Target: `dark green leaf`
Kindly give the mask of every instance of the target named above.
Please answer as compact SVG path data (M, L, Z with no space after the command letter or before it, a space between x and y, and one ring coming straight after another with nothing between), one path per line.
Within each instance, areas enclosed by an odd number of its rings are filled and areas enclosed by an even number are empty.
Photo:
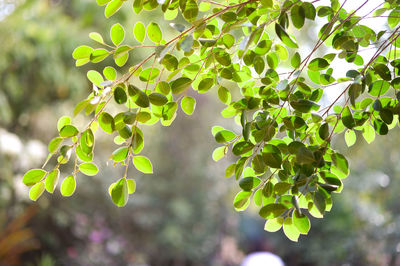
M259 214L262 217L266 219L272 219L278 217L284 213L287 209L283 204L276 203L272 203L265 206L260 209Z
M280 40L286 45L291 48L298 48L298 47L297 43L293 40L291 38L286 32L282 26L280 24L276 23L275 26L275 31Z
M193 81L189 78L185 77L181 77L177 79L173 81L172 81L170 85L172 93L175 94L179 94L186 90L191 84L192 82Z
M343 110L341 117L342 119L343 124L348 128L351 129L354 127L355 127L355 121L353 117L349 107L347 105Z

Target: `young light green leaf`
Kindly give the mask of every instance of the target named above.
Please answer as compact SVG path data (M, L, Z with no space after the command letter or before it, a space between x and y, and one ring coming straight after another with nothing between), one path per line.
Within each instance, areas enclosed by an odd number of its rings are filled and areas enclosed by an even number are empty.
M97 174L99 170L97 166L93 163L89 162L86 162L79 165L79 170L84 174L88 176L93 176Z
M227 148L224 146L220 146L222 147L218 147L213 151L212 156L213 160L216 162L223 158L226 154Z
M234 206L236 211L244 211L248 206L250 202L250 197L252 193L251 191L241 191L235 196L234 201Z
M109 134L112 134L115 129L115 126L113 117L109 114L105 112L103 112L99 115L98 119L99 125L103 130L105 132Z
M300 233L294 224L291 217L286 217L283 224L283 230L286 236L291 240L295 242L297 242L300 235Z
M375 138L375 131L371 124L370 123L366 123L362 130L362 134L364 138L367 142L369 144L373 142Z
M63 116L58 120L57 127L58 131L62 131L60 130L66 125L70 125L71 123L71 118L67 116Z
M123 27L118 23L112 26L110 32L110 36L113 43L117 46L124 40L125 36L125 31Z
M294 212L293 210L292 219L293 223L298 231L302 234L307 234L311 227L310 221L309 220L307 216L303 214L300 214L296 209Z
M67 138L75 136L79 133L78 129L72 125L66 125L62 127L59 133L61 138Z
M275 232L279 230L282 227L283 223L283 219L282 217L278 217L276 218L267 220L264 227L264 230L270 232Z
M43 182L39 182L32 187L29 192L29 196L32 201L35 201L41 196L45 189L45 186Z
M125 0L111 0L113 1L109 2L105 9L105 17L108 18L110 17L118 11L121 7L124 1Z
M136 184L135 180L131 179L126 179L127 183L128 191L129 194L133 194L135 192L136 188Z
M23 183L27 186L32 186L37 183L41 181L42 179L47 173L45 170L41 169L30 169L23 177Z
M345 133L345 141L348 147L349 147L355 144L356 140L356 135L354 131L349 129Z
M147 157L143 156L134 156L132 159L133 163L137 170L138 170L146 174L152 174L153 172L153 167L150 160Z
M102 36L100 36L102 35L96 32L92 32L90 33L89 34L89 38L90 38L95 41L99 43L104 44L104 41Z
M71 176L66 177L63 181L60 188L60 191L63 196L66 197L72 196L75 191L76 187L76 181L74 176L73 175L69 175Z
M111 156L111 159L116 162L120 162L125 160L127 158L129 150L127 147L120 147L113 152Z
M192 115L195 109L196 104L196 100L192 97L188 96L186 96L182 98L181 103L181 107L184 112L188 115Z
M90 58L90 56L94 49L88 46L84 46L84 45L76 48L73 52L72 57L77 60L80 59Z
M158 24L154 22L151 22L147 27L147 35L149 39L155 43L160 43L162 39L162 33L160 28Z
M46 190L50 193L53 193L57 185L59 179L60 173L61 172L57 169L54 169L54 170L50 172L46 178L45 182L45 186Z
M146 32L144 24L142 22L138 21L134 26L134 36L137 41L141 43L144 41Z
M62 142L63 142L64 138L59 137L55 137L57 138L52 139L49 144L48 146L48 150L50 154L55 154L57 151Z

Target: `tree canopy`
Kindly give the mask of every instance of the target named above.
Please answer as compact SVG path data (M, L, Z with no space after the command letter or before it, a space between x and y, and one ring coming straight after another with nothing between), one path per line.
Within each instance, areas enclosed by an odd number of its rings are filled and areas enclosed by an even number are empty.
M211 128L215 141L221 145L212 152L212 157L216 162L231 153L237 161L226 168L225 176L237 179L240 189L233 201L236 211L244 211L251 203L258 207L260 216L266 219L265 230L273 232L281 229L290 240L297 241L301 234L307 234L311 227L309 216L320 218L332 208L332 194L342 192L343 180L349 173L349 165L345 157L331 146L333 136L343 133L347 145L352 146L360 135L369 143L374 140L376 134L385 135L398 124L400 112L400 77L399 25L400 21L400 0L388 0L378 3L362 16L358 15L369 1L360 2L354 10L345 11L345 1L301 1L251 0L205 1L153 0L147 1L97 0L97 4L104 7L105 18L113 16L121 8L133 7L133 13L148 12L163 12L164 21L137 22L133 25L114 24L107 33L89 33L91 44L78 46L72 54L77 66L104 61L109 64L102 70L88 70L87 77L92 84L92 92L71 111L74 117L82 113L90 118L88 125L79 125L69 116L60 117L57 126L60 135L50 141L48 147L49 155L42 168L32 169L23 176L23 183L31 187L29 195L32 200L37 200L45 190L53 194L65 164L73 164L73 169L61 182L60 190L63 197L74 195L79 175L94 176L100 171L93 161L96 135L102 129L119 146L109 157L113 165L125 167L125 175L115 178L108 191L113 202L120 207L126 205L130 194L136 193L136 181L127 174L130 166L145 174L153 174L153 166L149 158L141 153L146 138L141 128L159 123L170 127L180 109L184 115L192 115L196 106L195 94L212 93L227 107L220 114L226 118L234 118L230 130L217 125ZM376 29L365 25L364 20L386 17L386 28ZM304 47L301 41L304 35L315 40L313 47ZM174 37L166 40L166 32L171 29L176 32ZM128 60L131 56L143 57L142 61ZM329 92L333 89L340 91L334 98Z

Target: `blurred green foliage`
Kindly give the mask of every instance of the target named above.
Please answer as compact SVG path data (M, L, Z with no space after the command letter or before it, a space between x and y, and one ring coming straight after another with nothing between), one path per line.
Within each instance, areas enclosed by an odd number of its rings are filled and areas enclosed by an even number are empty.
M237 237L238 248L229 250L239 257L248 250L249 242L256 238L269 241L277 254L281 255L288 265L397 265L400 248L400 223L398 194L400 183L398 161L400 154L396 149L399 132L394 130L385 139L379 138L369 146L360 141L347 151L353 172L345 181L345 188L341 196L334 199L337 203L324 220L312 219L313 227L308 236L295 244L280 235L263 232L263 219L240 215L242 228L237 225L237 216L233 212L231 202L236 190L228 187L229 181L221 179L224 170L211 163L210 152L212 148L209 124L221 107L210 98L200 97L195 117L182 119L171 128L147 129L145 133L156 141L144 148L157 167L155 176L135 176L140 182L140 193L123 209L116 209L109 199L104 197L109 183L124 170L103 165L103 176L82 178L77 194L73 200L61 200L59 196L44 197L37 203L41 211L27 224L41 244L41 250L28 252L19 257L25 265L136 265L140 264L161 265L237 265L221 257L225 236ZM88 93L90 86L81 71L74 68L71 53L76 45L87 41L87 33L98 27L105 27L102 10L94 8L93 1L31 1L24 2L9 16L0 22L0 40L4 40L0 54L0 127L8 132L17 133L25 149L31 136L45 143L57 133L55 123L59 115ZM23 171L37 163L37 158L30 160L23 149L16 153L4 152L5 144L0 141L0 206L2 210L2 220L10 221L20 213L28 203L25 191L18 185ZM112 149L105 141L99 140L98 149L104 151L96 160L105 161ZM119 21L129 19L121 11ZM178 141L175 136L181 132L185 132ZM260 224L254 226L253 219ZM5 132L0 131L0 139Z

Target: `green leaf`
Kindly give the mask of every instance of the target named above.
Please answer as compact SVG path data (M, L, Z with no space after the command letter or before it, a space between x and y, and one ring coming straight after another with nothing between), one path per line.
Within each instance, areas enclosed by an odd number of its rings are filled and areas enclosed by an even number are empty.
M301 164L301 165L314 163L315 162L315 158L313 153L307 148L303 146L299 148L297 153L296 155L297 163Z
M115 80L117 76L116 70L112 67L108 66L103 69L103 75L109 80Z
M393 78L391 78L391 73L389 68L384 64L378 64L374 66L374 69L377 74L378 73L381 78L387 81L389 81Z
M110 36L113 43L117 46L124 40L125 36L125 31L123 27L118 23L112 26L110 32Z
M125 0L111 0L113 1L109 2L105 9L105 17L108 18L110 17L118 11L122 5L124 1Z
M349 107L348 106L344 106L346 107L343 109L342 116L341 114L343 124L349 129L353 129L351 128L355 127L355 121L353 117Z
M284 213L287 209L283 204L277 203L272 203L265 206L260 209L259 214L260 216L266 219L272 219L278 217Z
M252 193L253 192L245 191L241 191L235 196L234 201L234 206L236 211L241 211L245 210L248 206L250 202L250 197Z
M148 96L150 103L157 106L161 106L165 105L168 101L167 97L160 93L153 93Z
M112 0L97 0L97 4L101 6L106 4Z
M302 5L304 9L305 13L305 16L307 19L314 20L316 16L316 10L312 3L308 2L303 2Z
M63 181L61 185L60 190L61 194L65 197L67 197L71 196L75 192L76 186L76 181L74 176L70 175L71 176L66 177Z
M139 78L141 81L146 82L153 83L155 78L159 75L160 71L159 69L155 68L151 67L153 68L149 68L145 69L140 73Z
M29 193L29 197L32 201L36 201L43 193L45 189L45 186L43 182L41 182L36 184L30 189Z
M218 96L221 102L222 102L227 105L230 104L231 100L231 95L230 91L226 88L222 86L220 86L218 90Z
M214 79L212 78L206 78L202 80L201 80L198 86L198 92L200 93L204 93L211 89L211 88L214 84Z
M323 70L329 67L330 64L329 63L326 59L322 58L315 58L309 63L308 68L312 71L318 71Z
M281 196L287 193L291 187L291 184L286 182L279 182L274 185L274 191L276 194Z
M315 205L320 213L323 215L326 209L326 202L324 197L319 191L315 192L313 200Z
M304 99L298 99L300 100L292 101L291 100L290 105L297 111L304 113L308 113L312 111L312 110L316 111L319 109L319 105L315 103L312 101Z
M261 4L266 8L272 8L273 6L273 0L261 0Z
M97 63L102 61L106 58L107 58L110 53L110 52L105 49L101 48L93 50L90 56L90 61L94 63Z
M377 133L381 135L386 135L388 132L388 126L380 119L378 118L374 120L373 125L374 123L374 128Z
M293 40L291 38L286 32L282 26L280 24L276 23L275 24L275 31L280 40L286 45L291 48L298 48L298 47L297 43Z
M147 27L147 35L149 39L155 43L160 43L162 39L162 33L160 28L158 24L154 22L151 22Z
M127 158L129 150L127 147L120 147L113 152L111 156L111 159L116 162L120 162L125 160Z
M334 153L336 154L332 155L332 161L334 165L344 176L348 176L349 172L349 168L348 167L349 165L347 160L343 155L339 153Z
M111 196L113 203L119 207L123 207L124 206L127 204L129 194L127 180L124 178L120 178L112 187L111 192Z
M146 174L152 174L153 172L153 167L150 160L147 157L143 156L135 156L132 158L133 162L133 163L137 170L138 170Z
M252 190L252 189L257 187L261 182L262 181L258 178L254 177L245 177L239 181L239 185L244 191L248 191Z
M298 231L302 234L307 234L309 231L311 227L310 221L309 220L307 216L303 214L300 214L296 209L294 212L293 210L292 219L293 223Z
M300 233L293 222L291 217L286 217L283 224L283 230L285 235L292 241L297 242L300 235Z
M150 102L149 98L145 92L131 85L129 85L128 90L128 92L131 97L132 101L133 101L139 106L145 108L149 107L150 103Z
M64 125L66 126L62 127L59 133L60 135L60 137L67 138L71 137L76 136L79 132L77 128L71 125Z
M95 41L99 43L104 44L104 41L102 36L100 36L102 35L96 32L92 32L90 33L89 34L89 38L90 38ZM90 57L90 54L89 55Z
M192 82L193 81L189 78L185 77L181 77L177 79L173 81L172 81L170 85L172 93L175 94L179 94L186 90L191 84Z
M291 12L290 13L293 25L294 26L298 29L300 29L303 27L305 20L305 12L303 6L299 5L295 5L291 8Z
M72 57L77 60L80 59L90 58L90 56L94 49L88 46L83 45L76 48L73 52Z
M98 168L95 164L90 162L86 162L79 165L79 170L84 174L88 176L93 176L97 174L99 170Z
M384 80L377 80L370 84L369 89L368 91L370 95L377 97L383 95L387 92L390 87L390 83Z
M225 143L230 141L236 138L236 134L228 130L222 130L215 134L215 136L216 142L221 143Z
M319 129L319 135L321 139L326 140L328 139L330 134L329 131L329 125L326 123L324 123L324 125L323 123Z
M59 179L60 173L61 172L57 169L55 169L49 173L46 178L45 183L45 188L49 193L53 193L57 185Z
M242 141L237 143L233 146L232 153L237 156L244 154L250 151L254 148L254 146L253 144L249 142Z
M176 102L170 102L163 106L162 115L163 119L167 121L172 120L174 116L176 113L178 107Z
M115 127L114 120L112 116L106 112L102 112L99 116L98 119L99 125L105 133L112 134L115 129Z
M226 155L227 149L225 146L220 146L222 147L218 147L215 149L214 150L212 154L212 157L215 162L219 161L221 159Z
M55 154L60 146L64 139L60 137L55 137L57 138L52 139L49 144L48 147L48 149L49 153L54 154Z
M362 134L364 138L367 142L369 144L373 142L375 138L375 131L373 127L368 123L366 123L362 130Z
M186 113L188 115L192 115L195 109L196 104L196 100L192 97L188 96L184 96L181 101L181 105L182 111Z
M356 135L354 131L352 130L347 130L345 133L345 141L347 146L349 147L355 144L356 140Z
M175 56L168 54L167 53L161 61L162 65L163 64L167 70L172 71L176 70L178 66L178 60Z
M87 78L95 85L99 87L100 85L104 80L101 74L98 72L94 70L91 70L87 72Z
M144 24L141 22L139 21L135 23L134 28L134 36L137 41L141 43L144 41L146 32Z
M271 52L267 54L267 63L270 68L275 69L276 69L279 63L279 58L277 54L278 53L272 52Z
M126 179L127 183L128 190L128 194L133 194L135 192L136 188L136 184L135 180L131 179Z
M297 51L293 56L291 60L291 66L296 69L300 67L301 59L300 55Z
M183 15L186 20L190 22L196 20L198 13L199 9L198 8L197 2L193 0L188 0L190 1L186 1L184 10L183 11Z
M267 220L264 227L264 230L270 232L274 232L279 231L283 224L283 219L282 217L278 217L276 218Z
M400 21L400 10L396 10L396 9L391 11L388 17L388 24L391 29L394 29Z
M114 98L115 102L119 104L123 104L127 102L127 97L126 93L124 89L120 87L116 87L118 88L115 88L114 93Z
M281 168L282 161L282 157L279 150L275 146L276 151L274 152L264 152L263 150L262 156L265 163L267 165L273 168ZM271 144L270 146L272 146Z

